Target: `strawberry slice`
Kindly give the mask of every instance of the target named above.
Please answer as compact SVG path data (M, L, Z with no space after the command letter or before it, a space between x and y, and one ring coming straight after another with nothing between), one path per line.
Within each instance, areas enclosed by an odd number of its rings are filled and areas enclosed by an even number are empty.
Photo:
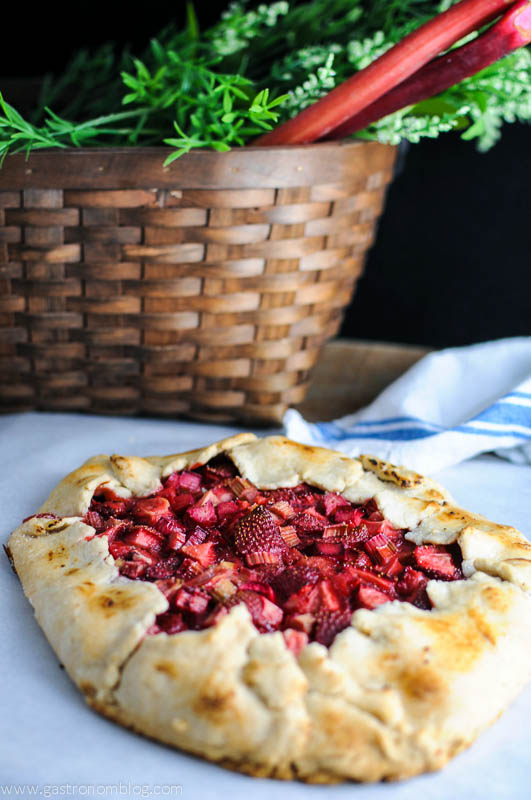
M358 595L358 602L360 606L368 609L372 609L384 603L389 602L392 598L387 594L379 590L373 586L363 585L363 584L359 586Z
M159 533L153 529L142 526L135 526L124 538L124 540L127 544L151 551L151 550L156 552L161 550L163 545L162 539Z
M283 610L264 596L253 591L245 590L241 590L228 600L230 606L243 602L249 610L254 624L261 632L269 632L278 629L282 621L284 614Z
M300 513L291 520L291 524L296 528L297 532L309 532L322 531L328 524L328 520L313 509L308 510Z
M89 511L85 514L84 521L87 525L92 527L98 532L103 531L106 527L106 523L104 519L100 513L96 511Z
M415 547L414 556L416 563L421 569L425 570L439 579L451 580L455 580L461 577L461 572L454 562L451 553L442 546L438 545L424 545Z
M305 586L314 584L319 580L320 574L316 569L301 564L301 565L292 566L282 571L276 576L272 578L271 583L280 601L283 602L296 593Z
M325 515L328 517L332 516L339 508L345 508L352 509L351 503L337 493L328 492L320 499Z
M352 616L352 611L348 608L343 610L330 611L322 609L317 613L316 618L315 629L313 638L318 642L326 646L330 645L338 633L339 633L350 625Z
M352 526L357 527L361 522L363 518L363 511L360 509L353 509L350 507L338 508L333 515L334 523L347 523Z
M282 553L286 546L279 531L279 527L275 521L273 516L265 507L257 506L247 515L237 522L234 535L234 543L237 551L245 558L247 565L279 563L282 559Z
M200 565L205 568L217 561L217 556L215 550L215 545L212 541L201 544L197 544L195 545L187 543L181 548L181 552L199 562Z
M186 512L187 517L200 525L204 525L208 527L215 525L217 521L217 516L216 511L213 505L210 501L205 502L207 503L201 504L198 503L188 508Z

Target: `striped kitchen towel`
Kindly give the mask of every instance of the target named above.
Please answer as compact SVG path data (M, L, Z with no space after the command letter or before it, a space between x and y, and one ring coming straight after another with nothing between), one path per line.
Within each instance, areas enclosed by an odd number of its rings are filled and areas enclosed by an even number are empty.
M516 463L531 464L531 337L516 337L433 352L423 358L381 393L376 400L362 410L332 422L309 423L294 409L287 410L284 419L284 428L287 436L303 443L329 447L353 456L365 453L423 472L433 472L484 452L493 452Z

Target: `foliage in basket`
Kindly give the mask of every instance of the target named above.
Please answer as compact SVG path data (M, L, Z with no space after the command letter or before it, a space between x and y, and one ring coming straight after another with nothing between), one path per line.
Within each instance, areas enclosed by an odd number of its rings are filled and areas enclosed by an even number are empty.
M246 0L232 2L216 24L200 32L191 1L188 5L187 25L181 30L170 23L138 57L111 44L78 53L59 78L47 77L35 111L27 120L0 94L0 154L49 147L167 144L174 148L168 162L195 148L206 147L221 150L244 145L279 123L291 118L353 74L362 69L434 15L452 6L452 0L320 0L284 0L252 7ZM463 138L476 140L480 150L487 150L499 138L502 122L531 119L531 53L522 46L469 78L429 99L406 107L375 122L355 135L396 145L402 138L414 142L446 131L461 130ZM467 41L478 36L477 30L467 37Z

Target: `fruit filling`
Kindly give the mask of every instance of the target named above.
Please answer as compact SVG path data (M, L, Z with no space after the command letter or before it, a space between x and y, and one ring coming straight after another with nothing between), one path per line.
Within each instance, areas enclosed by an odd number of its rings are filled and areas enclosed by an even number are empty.
M155 583L168 599L169 610L158 615L148 634L172 634L187 630L199 630L214 625L236 604L245 604L259 632L282 631L287 646L297 654L310 640L329 646L337 634L350 624L352 613L359 608L372 609L391 600L406 601L424 610L432 607L425 587L430 577L445 581L462 579L460 549L456 546L416 545L405 538L406 530L399 530L385 520L372 499L361 505L351 503L337 493L323 491L303 483L292 488L260 490L240 475L231 461L221 456L204 465L174 473L164 479L162 489L147 497L120 498L106 487L99 487L83 520L95 529L97 536L105 536L122 576Z

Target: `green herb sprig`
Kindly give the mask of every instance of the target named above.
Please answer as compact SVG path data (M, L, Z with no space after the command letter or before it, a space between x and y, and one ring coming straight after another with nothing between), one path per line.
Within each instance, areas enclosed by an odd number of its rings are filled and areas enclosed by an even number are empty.
M452 4L452 0L431 3L426 0L280 0L251 9L245 0L232 2L216 24L201 33L191 1L187 3L187 24L183 30L169 24L137 57L110 44L80 52L58 79L45 79L38 104L27 120L0 94L0 159L11 153L51 147L166 145L173 149L165 164L196 148L211 148L220 151L247 144L277 123L289 119L357 71L365 67L413 29ZM476 141L479 149L486 150L499 139L503 122L531 120L531 53L521 48L469 79L427 101L399 111L369 126L356 136L395 144L404 138L413 142L451 130L460 130L463 138Z

